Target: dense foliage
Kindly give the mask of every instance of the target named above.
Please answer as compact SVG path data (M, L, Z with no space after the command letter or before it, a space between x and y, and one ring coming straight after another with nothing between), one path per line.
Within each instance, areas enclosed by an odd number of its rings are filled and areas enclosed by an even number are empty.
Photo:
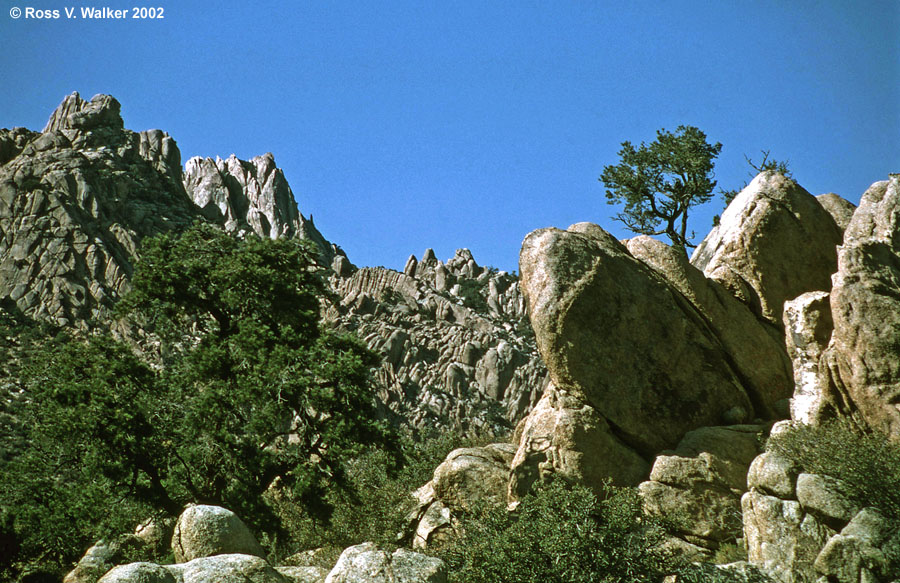
M799 425L785 432L772 436L767 444L769 448L794 461L806 472L830 476L839 480L844 489L843 493L862 507L874 507L896 520L900 520L900 445L879 434L869 434L861 432L846 422L833 422L817 426Z
M539 485L534 492L525 497L513 514L502 508L483 508L473 513L463 521L464 536L446 546L441 553L450 567L450 581L462 583L640 583L663 580L667 575L674 575L683 583L725 583L738 580L732 573L713 566L687 563L666 552L660 544L665 536L665 523L645 515L637 489L605 486L602 496L598 496L585 487L568 485L558 480Z
M687 231L688 212L691 208L709 201L716 185L713 172L713 161L721 151L722 145L708 143L705 133L693 126L679 126L674 134L663 129L657 131L657 139L649 144L642 143L638 148L626 140L619 151L620 161L617 165L605 165L600 180L606 186L606 195L609 204L624 204L624 210L614 217L633 232L648 235L667 235L673 246L686 252L686 248L693 246Z
M465 536L444 553L454 580L472 583L499 583L575 581L642 581L663 577L664 556L653 548L663 534L654 524L643 525L641 503L634 489L610 489L608 498L601 500L584 487L568 488L558 481L540 488L522 502L516 513L511 514L502 508L486 508L464 522Z
M308 249L294 240L235 239L212 227L200 225L179 236L161 236L145 242L133 281L133 290L121 303L120 314L149 334L144 340L145 351L155 346L156 357L137 357L130 346L105 334L82 338L66 336L44 344L25 362L23 376L29 401L22 413L28 446L5 466L0 481L0 502L4 521L16 534L20 560L61 566L101 536L129 530L155 512L175 515L189 501L227 506L262 531L278 531L279 520L262 495L277 479L280 489L314 515L328 517L327 490L344 483L344 463L364 450L364 444L390 446L393 440L377 414L368 375L375 358L356 340L319 330L318 297L322 288Z
M273 496L273 505L282 518L287 533L274 545L277 556L282 557L300 550L321 549L317 556L320 566L331 569L343 549L365 542L376 542L381 548L390 548L409 541L398 539L398 535L408 526L407 519L415 504L412 493L432 478L434 470L454 448L483 445L489 441L488 436L466 436L456 433L442 433L414 439L406 434L401 440L401 461L396 467L391 463L393 459L385 450L371 449L348 463L346 472L349 488L333 489L326 493L326 498L334 510L328 523L317 520L289 501Z
M900 572L900 475L900 444L880 434L863 432L846 420L836 421L816 426L799 425L771 437L767 447L793 461L805 472L829 476L836 479L843 495L855 503L860 508L873 507L895 523L895 528L890 540L882 544L886 551L887 570L895 574Z

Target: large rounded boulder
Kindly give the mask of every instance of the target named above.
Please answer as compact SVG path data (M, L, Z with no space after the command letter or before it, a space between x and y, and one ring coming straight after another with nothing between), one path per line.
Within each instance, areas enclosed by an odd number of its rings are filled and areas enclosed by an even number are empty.
M782 328L782 312L784 303L804 293L817 290L828 291L831 286L831 275L837 268L836 246L842 242L842 231L829 211L813 196L791 179L771 170L760 174L740 192L723 213L720 222L695 250L690 261L708 277L718 281L759 315L778 327Z
M181 515L176 523L172 540L172 547L176 562L183 563L199 558L225 554L238 554L265 557L265 552L251 532L239 517L229 510L217 506L203 505L191 505Z
M729 354L696 308L661 275L633 256L624 245L598 227L579 225L566 232L552 227L532 232L525 239L520 256L521 284L540 351L556 388L584 399L605 419L616 438L645 456L674 446L686 432L702 426L719 425L735 411L752 412L753 406Z

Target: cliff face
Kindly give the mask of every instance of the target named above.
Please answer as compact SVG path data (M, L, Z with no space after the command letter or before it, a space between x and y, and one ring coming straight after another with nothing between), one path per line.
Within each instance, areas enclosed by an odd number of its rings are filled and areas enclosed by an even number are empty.
M55 110L42 134L17 129L0 131L5 157L0 173L0 295L10 298L29 316L61 325L82 325L92 317L102 317L127 286L133 269L132 260L142 237L188 226L198 214L181 185L180 153L173 139L159 130L139 133L124 130L116 99L101 95L88 102L73 93Z
M329 264L341 250L325 240L312 223L299 212L288 184L270 153L245 162L233 156L226 160L192 158L182 170L181 154L174 139L158 129L137 133L124 129L118 100L103 94L86 101L73 92L53 112L44 130L39 133L17 128L0 132L0 295L11 298L27 316L65 326L82 326L92 318L101 318L127 287L133 268L133 260L142 238L163 232L182 229L202 218L222 225L232 233L253 232L265 237L293 236L311 239L319 247L321 259Z
M466 250L444 264L429 251L420 263L414 259L404 274L381 268L356 269L338 246L328 241L298 209L293 192L271 153L246 160L192 157L183 168L176 140L161 130L135 132L125 129L117 99L101 94L88 101L73 92L55 109L42 133L20 128L0 130L0 300L8 300L27 316L61 326L85 327L104 320L116 300L127 290L142 239L160 233L185 229L197 219L216 223L238 236L252 232L264 237L298 237L315 243L321 265L334 269L330 282L337 299L326 315L334 325L358 333L373 350L383 353L387 359L376 375L385 409L415 426L502 430L512 427L540 396L545 373L534 347L515 277L478 266Z

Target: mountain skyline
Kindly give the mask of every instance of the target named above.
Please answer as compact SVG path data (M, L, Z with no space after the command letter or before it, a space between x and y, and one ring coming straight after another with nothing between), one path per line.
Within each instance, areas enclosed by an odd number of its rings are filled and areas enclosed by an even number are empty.
M598 178L604 165L616 163L621 141L652 141L657 129L694 124L724 146L715 169L720 188L736 188L749 178L744 154L758 161L760 149L790 162L795 179L814 195L832 191L856 203L867 186L900 168L900 154L892 144L900 127L900 48L892 36L900 20L900 4L874 1L861 8L835 2L792 4L765 2L745 7L710 5L698 2L558 5L466 2L427 8L412 2L307 4L286 8L270 1L213 10L198 1L165 7L164 20L31 20L0 14L0 32L8 42L8 57L1 66L0 126L40 130L64 95L108 93L120 100L125 126L136 131L159 127L178 141L184 164L191 156L249 158L271 151L295 193L302 213L312 216L325 237L343 247L353 263L402 269L407 257L431 246L442 260L462 246L471 249L478 263L516 271L520 242L532 229L592 220L622 238L629 233L611 219L618 209L607 205ZM723 207L720 199L695 212L691 226L700 240ZM47 1L40 8L61 10L65 3Z

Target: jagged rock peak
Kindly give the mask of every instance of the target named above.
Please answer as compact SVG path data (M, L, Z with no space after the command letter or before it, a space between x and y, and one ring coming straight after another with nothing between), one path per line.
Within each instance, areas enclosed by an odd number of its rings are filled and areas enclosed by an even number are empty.
M319 248L320 256L325 265L330 265L336 255L344 255L341 250L327 241L316 228L311 217L307 219L300 213L292 191L282 170L278 168L272 153L267 153L247 161L239 159L233 153L228 159L193 157L186 162L184 173L184 187L190 197L208 219L222 223L231 232L253 232L263 237L298 237L312 240Z
M324 239L311 220L300 215L289 186L270 153L244 162L233 156L227 160L195 159L189 163L186 177L182 171L181 154L174 139L160 129L136 133L124 128L117 99L100 94L85 102L77 92L67 96L51 115L42 133L20 128L0 130L0 298L9 297L26 315L61 325L85 325L89 320L103 316L118 297L128 289L137 250L143 237L186 228L201 216L235 230L253 231L268 237L291 236L309 239L317 245L322 266L332 265L344 252ZM354 270L347 260L340 263L340 272L346 275Z
M300 229L299 213L290 188L281 170L276 167L274 157L270 152L247 161L241 160L233 155L226 159L193 157L186 162L184 174L185 188L195 203L211 219L224 219L226 228L233 231L247 226L261 236L275 238L279 236L294 236Z
M115 129L122 129L124 124L120 114L121 105L113 96L102 94L95 95L90 101L84 101L76 91L65 98L53 113L42 133L48 133L53 131L78 130L89 130L101 127L107 127Z

